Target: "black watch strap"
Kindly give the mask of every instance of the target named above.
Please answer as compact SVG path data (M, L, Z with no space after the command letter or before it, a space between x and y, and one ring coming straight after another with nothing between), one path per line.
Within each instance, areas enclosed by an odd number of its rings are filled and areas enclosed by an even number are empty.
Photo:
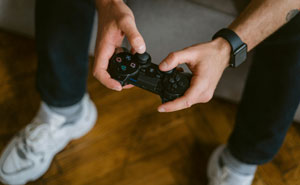
M246 60L247 56L247 46L240 38L235 32L227 28L223 28L214 35L212 39L214 39L218 37L221 37L228 41L231 46L232 50L231 53L230 66L232 67L236 67L238 66Z

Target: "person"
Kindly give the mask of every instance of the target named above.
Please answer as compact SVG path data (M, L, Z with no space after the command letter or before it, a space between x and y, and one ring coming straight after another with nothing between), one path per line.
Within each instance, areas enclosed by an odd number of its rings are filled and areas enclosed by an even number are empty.
M123 0L37 0L35 16L36 22L36 43L38 55L37 85L42 101L39 111L31 123L10 141L0 158L0 178L3 183L10 184L24 184L29 181L35 180L46 172L54 156L66 146L70 140L80 137L88 132L94 125L97 117L97 111L86 91L86 83L88 67L88 49L94 15L97 8L99 21L93 75L108 88L120 91L133 86L128 85L123 87L116 81L111 78L107 71L108 62L117 47L119 47L126 36L135 52L142 53L146 52L146 45L136 26L133 13ZM299 12L300 0L283 1L279 0L252 0L244 11L227 27L239 36L242 41L247 44L248 51L256 48L254 59L238 111L234 128L227 144L219 147L213 152L208 164L208 177L210 185L248 185L252 183L257 166L265 163L272 159L279 149L291 123L300 99L300 16ZM158 106L158 112L170 112L188 108L194 104L208 102L212 97L217 84L225 68L229 66L232 50L230 42L222 37L218 37L209 42L199 43L181 50L173 52L166 57L159 66L161 71L168 71L185 62L193 73L191 84L185 95L173 101Z

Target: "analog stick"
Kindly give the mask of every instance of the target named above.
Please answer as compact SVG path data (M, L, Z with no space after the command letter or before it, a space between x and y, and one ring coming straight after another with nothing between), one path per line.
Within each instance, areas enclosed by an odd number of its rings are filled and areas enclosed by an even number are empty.
M150 55L146 52L142 54L140 54L136 53L135 55L140 63L142 64L146 64L148 61L150 57Z

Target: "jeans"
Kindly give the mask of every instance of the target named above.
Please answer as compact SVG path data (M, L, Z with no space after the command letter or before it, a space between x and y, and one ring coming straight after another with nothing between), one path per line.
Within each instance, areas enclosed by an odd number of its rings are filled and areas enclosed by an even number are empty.
M300 100L300 15L299 15L267 39L256 48L256 53L254 59L239 108L235 126L228 143L229 150L235 157L245 163L258 164L264 163L272 159L280 147L292 120ZM86 91L86 83L88 68L88 49L95 9L94 0L36 0L36 38L38 55L37 88L43 101L50 105L61 107L72 105L80 101Z
M278 151L293 120L295 112L298 106L300 99L300 13L294 19L264 41L255 49L254 58L248 77L242 98L239 106L234 129L229 139L228 146L232 155L244 162L252 164L261 164L271 160Z
M36 0L35 15L35 22L36 44L38 56L37 84L37 88L43 101L52 106L63 107L73 105L82 99L86 90L86 84L88 69L88 50L89 44L95 12L94 0Z

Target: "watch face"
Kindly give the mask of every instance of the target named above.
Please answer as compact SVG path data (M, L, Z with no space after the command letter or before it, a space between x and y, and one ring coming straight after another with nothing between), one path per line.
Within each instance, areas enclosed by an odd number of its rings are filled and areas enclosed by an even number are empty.
M248 45L244 44L240 47L235 51L234 50L233 56L234 54L233 58L234 56L234 61L231 65L233 66L231 67L237 67L244 62L247 58L247 46Z

